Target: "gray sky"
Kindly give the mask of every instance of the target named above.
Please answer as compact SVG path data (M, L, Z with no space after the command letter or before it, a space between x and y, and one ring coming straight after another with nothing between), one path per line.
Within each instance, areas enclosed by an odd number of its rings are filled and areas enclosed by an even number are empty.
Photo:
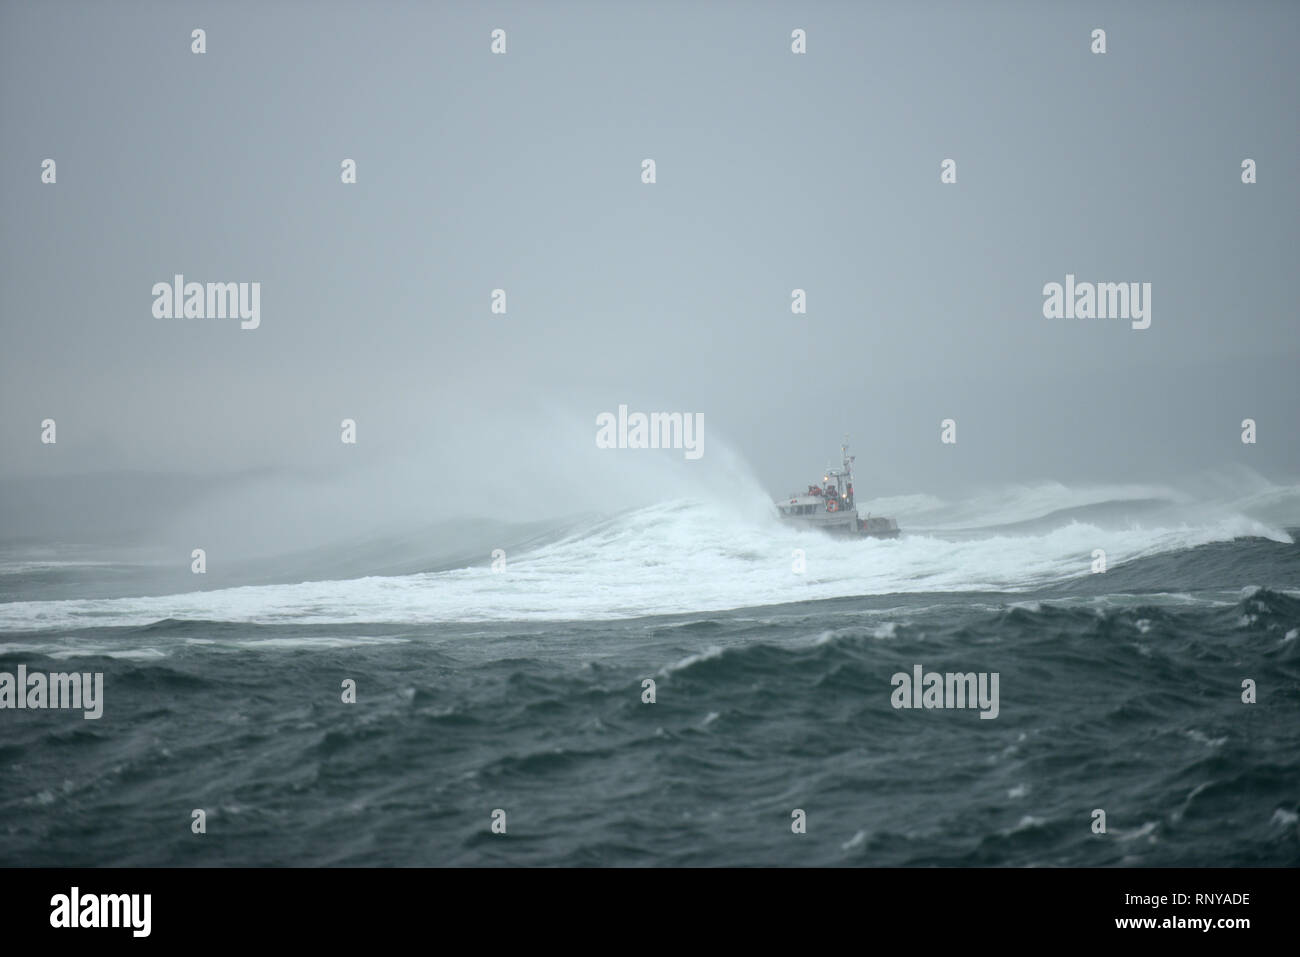
M560 490L621 453L594 452L595 415L617 409L703 412L707 458L725 442L774 494L813 478L849 431L873 491L891 495L1003 482L1156 480L1241 463L1284 482L1299 473L1296 297L1299 6L1289 3L628 3L0 3L0 193L3 241L0 370L0 478L121 471L220 474L267 468L316 475L367 469L387 498L452 494L497 447L516 447L515 480ZM1044 319L1042 286L1069 273L1083 281L1152 283L1152 327L1134 332L1125 321ZM180 272L190 281L260 281L262 324L153 318L151 286ZM958 420L957 447L939 444L939 421ZM339 421L358 420L358 446L341 446ZM506 288L509 314L490 316L489 293ZM1259 421L1259 445L1240 443L1242 418ZM58 446L39 443L43 418L57 419ZM790 291L807 289L808 315L790 314ZM507 30L508 54L488 52L494 27ZM807 55L789 52L793 28L808 30ZM357 160L358 184L339 183L343 158ZM1107 54L1088 51L1094 27L1107 30ZM957 160L957 184L939 184L943 159ZM1240 183L1244 157L1258 162L1258 184ZM44 158L57 160L57 185L39 182ZM207 30L207 53L190 53L192 28ZM657 161L657 184L639 181L645 157Z

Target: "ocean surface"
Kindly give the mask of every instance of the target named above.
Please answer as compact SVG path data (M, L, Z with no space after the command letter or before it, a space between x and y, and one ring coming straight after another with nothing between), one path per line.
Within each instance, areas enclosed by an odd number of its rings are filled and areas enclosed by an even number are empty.
M466 520L396 538L354 542L192 575L188 550L166 557L155 548L10 541L0 551L0 672L103 672L104 716L87 721L79 711L0 710L0 865L327 865L1300 866L1300 491L1279 486L1208 505L1150 489L1077 490L1044 484L953 504L922 495L872 504L876 514L897 515L905 534L896 541L845 541L782 526L769 513L692 500L512 527ZM895 709L892 675L925 671L999 674L998 717L983 720L978 709ZM194 810L206 811L206 833L192 832ZM1257 702L1242 703L1244 680L1255 682ZM1095 809L1105 811L1106 833L1094 833ZM355 681L356 703L342 701L346 680Z

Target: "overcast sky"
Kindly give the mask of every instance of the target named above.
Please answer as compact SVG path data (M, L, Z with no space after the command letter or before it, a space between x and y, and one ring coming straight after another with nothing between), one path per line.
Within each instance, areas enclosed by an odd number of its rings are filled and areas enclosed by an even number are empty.
M1293 3L412 3L168 3L0 3L0 277L0 477L115 471L184 472L407 470L400 494L449 495L501 448L515 449L511 472L562 487L621 454L703 468L725 445L775 494L814 478L848 431L872 490L891 495L1003 482L1159 480L1242 462L1283 482L1299 473L1296 281L1300 6ZM635 410L704 413L706 458L594 450L595 416L623 403ZM1042 286L1070 273L1082 281L1152 283L1151 328L1139 332L1120 320L1044 319ZM262 324L154 318L151 286L178 273L193 281L260 281ZM940 444L940 420L957 419L957 446ZM340 443L341 419L358 421L358 445ZM1240 443L1244 417L1258 420L1258 445ZM42 419L57 420L57 446L40 444ZM490 315L492 289L506 289L508 314ZM808 314L791 314L792 289L807 290ZM1257 161L1258 184L1241 184L1242 159ZM792 29L807 30L807 54L791 54ZM492 29L506 30L507 54L490 53ZM1107 53L1090 53L1092 29L1106 29ZM339 182L344 158L357 161L358 183ZM957 161L957 184L939 183L945 158ZM41 183L43 159L57 161L57 184ZM207 53L191 53L192 29L206 30ZM656 160L657 183L641 183L642 159Z

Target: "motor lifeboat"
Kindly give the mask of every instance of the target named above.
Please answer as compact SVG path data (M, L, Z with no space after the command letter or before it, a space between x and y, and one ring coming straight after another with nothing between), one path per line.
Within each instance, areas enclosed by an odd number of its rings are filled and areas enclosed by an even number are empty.
M896 538L901 534L896 521L891 518L859 514L854 487L854 456L848 455L848 443L841 445L842 461L841 467L828 469L822 478L821 484L810 485L804 493L795 493L776 503L781 520L792 524L820 529L831 534L851 537Z

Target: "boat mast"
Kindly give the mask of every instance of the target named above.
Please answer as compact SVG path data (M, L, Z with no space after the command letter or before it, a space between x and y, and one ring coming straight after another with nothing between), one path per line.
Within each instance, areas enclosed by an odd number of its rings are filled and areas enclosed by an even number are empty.
M848 477L848 485L854 485L853 463L856 456L849 456L847 451L849 435L846 433L841 447L843 460L843 468Z

